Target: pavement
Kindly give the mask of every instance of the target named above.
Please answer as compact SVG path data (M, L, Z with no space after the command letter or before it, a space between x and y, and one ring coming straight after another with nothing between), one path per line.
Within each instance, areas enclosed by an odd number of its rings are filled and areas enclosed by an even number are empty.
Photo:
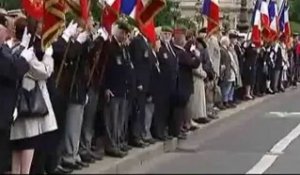
M78 171L76 171L72 174L104 174L145 173L149 174L156 173L232 173L244 172L249 169L249 165L254 166L254 164L266 151L277 139L282 137L297 124L296 119L285 120L281 117L290 113L280 113L281 118L271 116L278 116L268 112L272 109L283 109L288 110L297 109L297 97L300 97L299 89L284 94L280 94L272 96L267 96L243 103L236 108L220 112L220 119L214 121L189 134L188 139L185 141L175 139L164 143L161 142L144 149L134 149L130 151L128 156L122 159L108 157L104 157L104 160L95 163L88 168ZM293 99L292 106L288 101Z
M175 152L165 153L144 165L136 166L129 171L131 173L156 174L160 173L165 174L234 174L299 174L300 170L300 141L299 137L300 133L300 89L294 89L282 94L261 98L241 105L239 108L222 113L222 119L214 123L208 125L194 133L185 141L179 141Z

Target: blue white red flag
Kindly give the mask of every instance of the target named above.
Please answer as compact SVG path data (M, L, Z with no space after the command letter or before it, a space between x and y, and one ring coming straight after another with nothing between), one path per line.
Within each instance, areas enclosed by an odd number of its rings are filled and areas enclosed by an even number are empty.
M262 0L256 0L256 3L254 8L254 12L252 18L252 34L251 38L253 45L254 43L256 47L260 47L261 45L261 6Z
M262 0L261 5L261 18L262 32L262 36L265 41L269 41L270 33L270 27L269 12L268 8L269 4L269 0Z
M289 44L290 41L291 31L289 19L289 8L287 0L283 0L283 3L280 3L281 5L279 13L279 27L280 35L283 40L286 44Z
M274 42L274 41L278 39L278 11L277 2L275 0L271 0L269 4L268 10L269 10L270 29L270 40Z
M204 0L202 11L202 13L207 19L207 35L209 36L216 31L219 30L219 13L220 15L219 1L217 0Z

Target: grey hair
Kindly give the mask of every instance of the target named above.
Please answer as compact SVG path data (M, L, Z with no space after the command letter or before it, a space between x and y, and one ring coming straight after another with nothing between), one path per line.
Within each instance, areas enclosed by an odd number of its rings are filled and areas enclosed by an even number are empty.
M229 46L230 45L230 41L229 37L225 36L223 36L220 41L220 44L223 46Z

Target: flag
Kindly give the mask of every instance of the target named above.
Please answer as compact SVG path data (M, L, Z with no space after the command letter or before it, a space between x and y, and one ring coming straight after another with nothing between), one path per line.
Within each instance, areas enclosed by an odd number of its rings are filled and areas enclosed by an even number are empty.
M261 5L261 20L262 32L262 36L265 41L271 41L269 40L270 38L270 27L269 12L268 8L269 4L269 0L262 0Z
M149 7L149 2L150 4L154 1L148 0L123 0L121 6L121 13L122 13L131 17L136 21L139 29L142 34L147 38L150 43L154 44L156 40L156 35L154 22L153 18L149 19L148 20L147 22L140 19L141 15L141 14L145 12L145 8Z
M269 12L270 28L270 41L274 42L275 41L278 39L278 9L277 4L275 0L271 0L269 4L268 10Z
M286 44L289 44L290 42L291 31L289 19L289 7L287 1L288 0L284 0L281 4L279 16L279 27L280 35L283 40Z
M66 0L66 2L68 6L69 10L70 10L78 17L82 18L85 22L87 25L89 16L90 1L88 0Z
M41 20L43 17L43 0L22 0L22 6L26 13L31 17L36 20Z
M65 1L63 0L44 0L43 19L42 39L42 48L44 49L51 45L54 40L59 36L60 36L65 26L65 14L66 8Z
M117 21L121 8L121 0L105 0L104 2L105 4L102 15L102 22L103 26L110 35L111 33L113 23Z
M218 0L204 0L202 12L203 15L206 16L207 20L207 35L209 36L214 32L219 29L219 15L220 11L219 4Z
M253 45L254 43L256 47L260 47L261 45L261 4L262 0L256 0L256 3L254 8L254 12L252 18L252 34L251 38Z
M165 7L166 3L166 1L164 0L146 0L148 1L144 1L144 9L143 9L138 17L139 22L143 24L145 24L150 21L150 23L153 22L153 18Z

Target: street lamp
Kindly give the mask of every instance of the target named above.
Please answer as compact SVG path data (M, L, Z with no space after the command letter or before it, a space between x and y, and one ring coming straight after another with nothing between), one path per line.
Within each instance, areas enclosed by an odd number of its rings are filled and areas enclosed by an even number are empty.
M247 0L241 0L240 15L239 22L237 26L237 29L242 33L247 33L247 32L249 28L248 15Z
M181 15L179 7L180 1L178 0L173 0L172 2L172 6L170 10L173 18L172 25L175 26L177 22L177 20Z

